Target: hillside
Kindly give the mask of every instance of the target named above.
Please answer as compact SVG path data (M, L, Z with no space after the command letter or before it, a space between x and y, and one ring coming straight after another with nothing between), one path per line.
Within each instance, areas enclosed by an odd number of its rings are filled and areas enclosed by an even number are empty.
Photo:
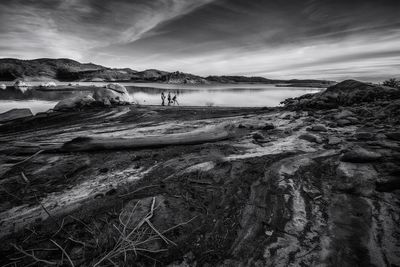
M45 58L30 60L23 60L8 58L0 59L0 81L13 81L17 79L21 79L27 81L46 81L51 80L68 82L73 81L122 81L145 82L162 82L176 84L196 84L219 83L255 83L274 84L279 83L297 85L305 85L310 86L323 84L327 85L331 83L330 81L314 80L273 80L262 77L228 76L215 76L201 77L196 75L180 72L168 72L154 69L150 69L142 71L136 71L129 68L110 68L90 63L82 63L69 59L62 58L56 59Z

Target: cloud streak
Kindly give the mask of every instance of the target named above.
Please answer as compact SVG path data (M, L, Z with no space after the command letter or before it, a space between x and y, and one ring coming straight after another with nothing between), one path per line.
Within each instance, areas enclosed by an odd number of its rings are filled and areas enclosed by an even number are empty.
M250 1L242 0L137 0L133 1L123 0L110 1L98 0L5 0L0 3L0 19L1 57L33 58L38 57L70 57L83 61L89 61L116 67L130 67L135 69L156 68L173 71L178 70L204 75L215 74L258 75L274 78L315 78L340 79L353 77L365 80L377 80L399 75L398 69L400 40L400 19L397 13L400 8L400 2L396 0L355 0L351 1L339 0L276 0L270 1L254 0Z

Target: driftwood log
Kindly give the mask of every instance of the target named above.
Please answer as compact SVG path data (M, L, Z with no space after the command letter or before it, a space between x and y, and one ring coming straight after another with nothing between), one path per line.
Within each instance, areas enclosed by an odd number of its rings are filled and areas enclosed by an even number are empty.
M170 134L151 136L147 136L126 138L104 137L98 137L94 136L88 137L78 137L66 143L61 147L61 151L71 152L105 150L134 149L143 148L160 147L174 145L189 145L200 144L210 142L214 142L229 139L235 135L235 127L231 124L223 124L221 125L206 127L189 132L183 133Z

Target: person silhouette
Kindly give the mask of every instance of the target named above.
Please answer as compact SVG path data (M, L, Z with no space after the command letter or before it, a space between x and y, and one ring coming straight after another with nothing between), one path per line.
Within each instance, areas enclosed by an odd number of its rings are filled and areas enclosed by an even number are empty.
M172 99L174 106L176 103L179 107L179 104L177 100L177 96L176 93Z
M165 97L166 99L164 92L161 93L162 106L166 105L165 104Z
M172 104L171 103L171 95L169 91L168 93L168 105Z

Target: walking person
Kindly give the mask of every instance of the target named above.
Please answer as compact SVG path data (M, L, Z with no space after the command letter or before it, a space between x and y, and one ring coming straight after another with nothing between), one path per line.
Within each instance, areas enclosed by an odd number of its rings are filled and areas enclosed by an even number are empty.
M168 93L168 105L172 104L171 103L171 95L169 91Z
M164 92L161 93L162 106L165 106L165 97L166 99Z
M177 100L177 96L176 93L172 99L174 106L176 103L179 107L179 104Z

